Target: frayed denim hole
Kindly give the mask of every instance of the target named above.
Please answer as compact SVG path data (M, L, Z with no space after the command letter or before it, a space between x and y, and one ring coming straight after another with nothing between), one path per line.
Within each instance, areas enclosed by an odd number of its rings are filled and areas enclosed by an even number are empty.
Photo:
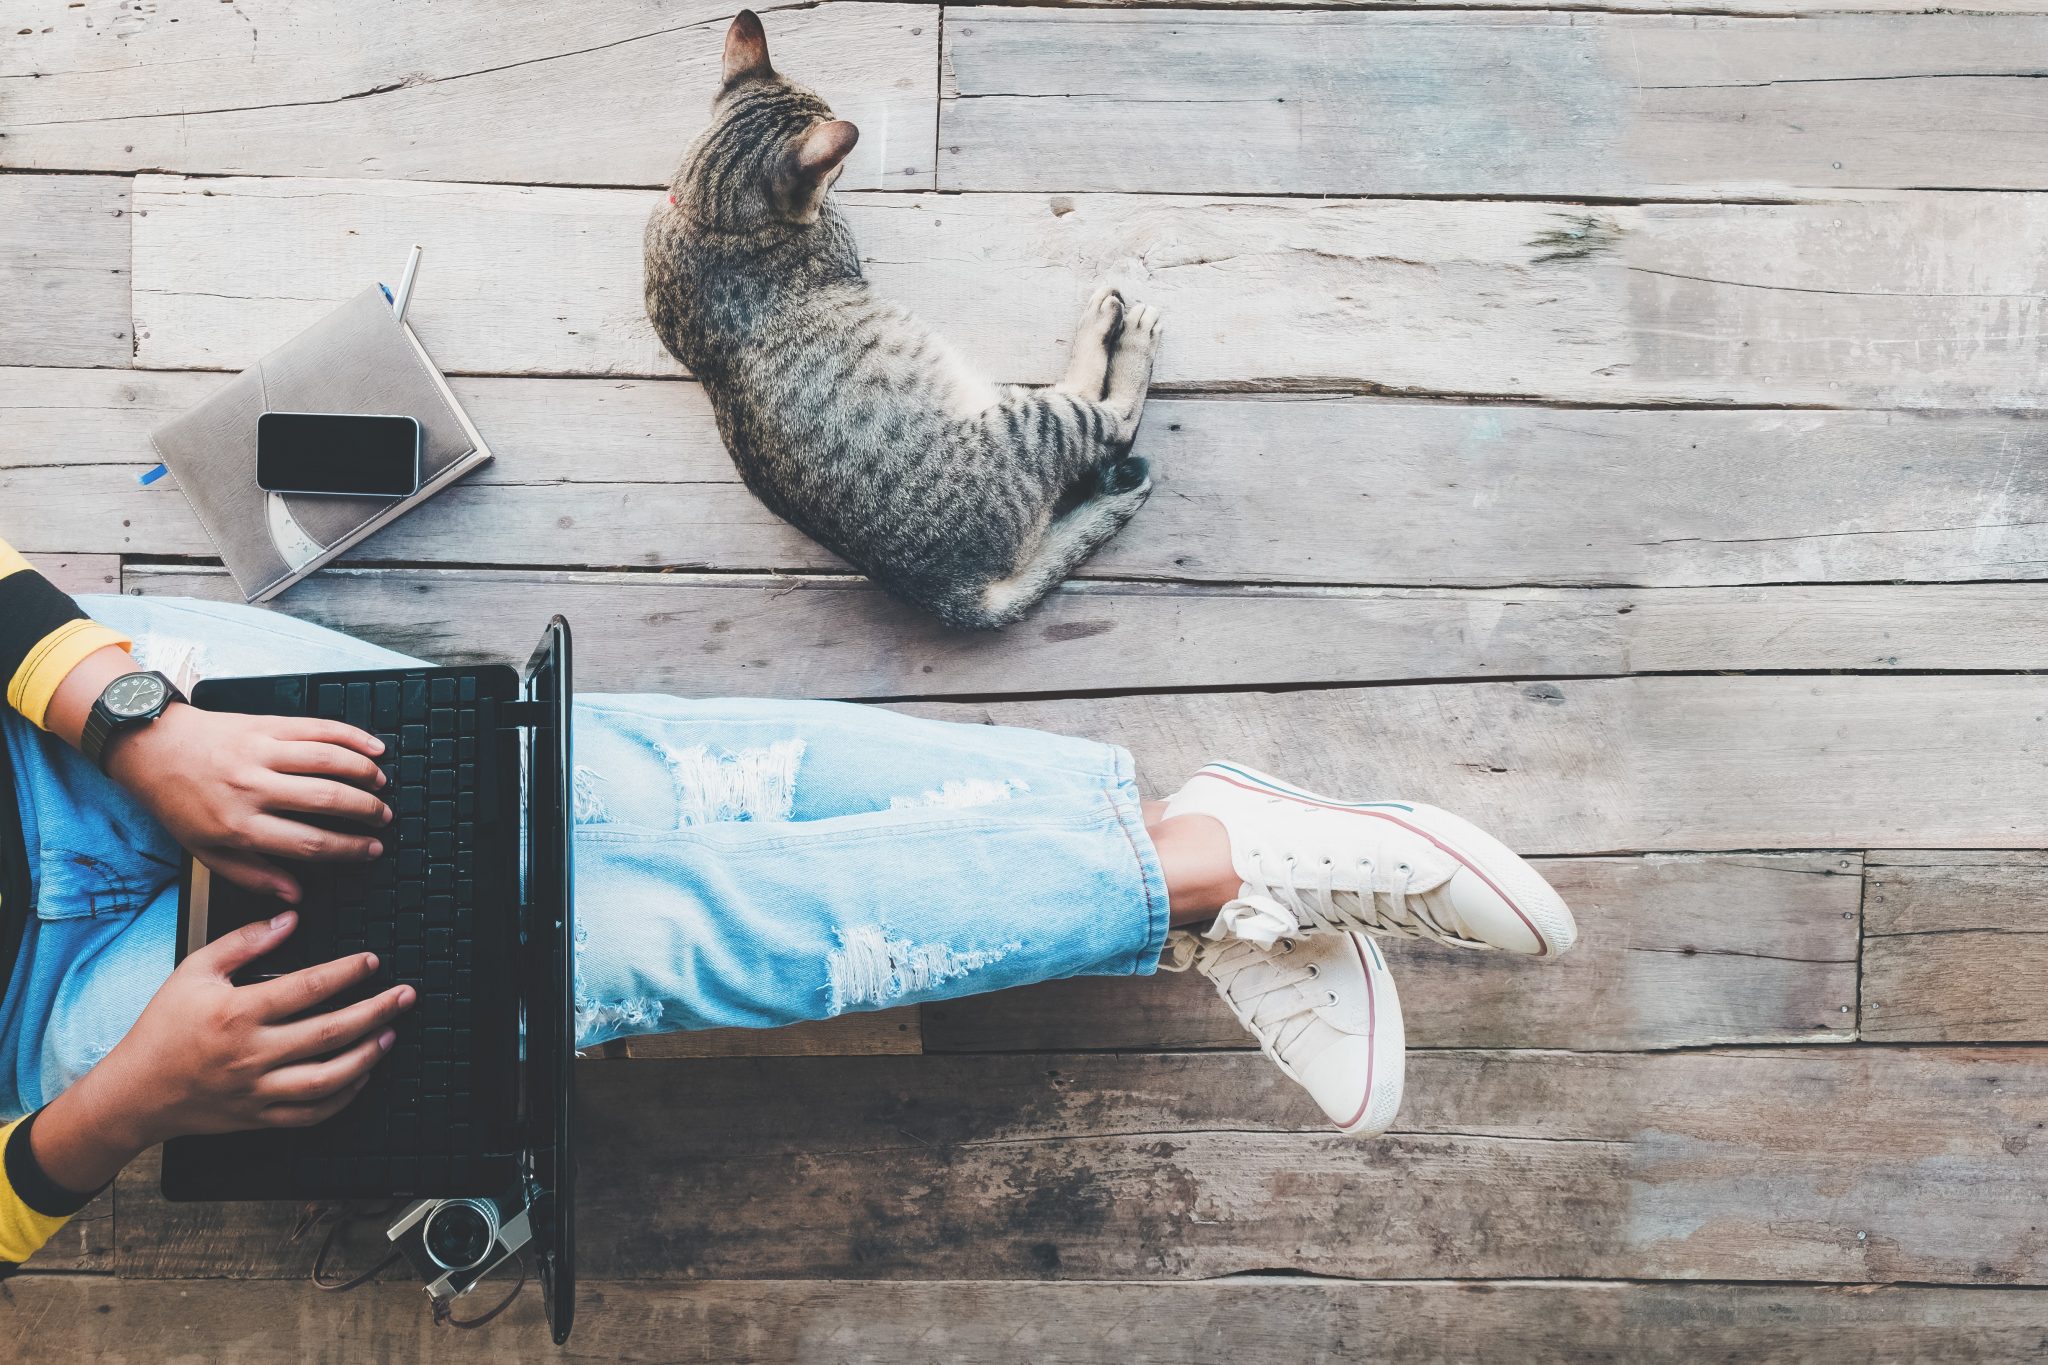
M852 1008L880 1008L910 996L919 995L994 964L1017 952L1023 945L1015 940L990 948L956 949L944 944L919 944L906 938L889 938L886 928L876 924L841 933L839 945L827 957L827 1014L834 1017Z
M913 795L894 796L890 800L888 809L897 810L940 808L969 808L999 803L1030 791L1029 784L1019 779L972 778L946 781L939 787Z
M678 750L659 745L670 770L677 802L676 827L743 821L788 821L794 808L796 776L807 746L803 739L793 738L715 755L707 745Z

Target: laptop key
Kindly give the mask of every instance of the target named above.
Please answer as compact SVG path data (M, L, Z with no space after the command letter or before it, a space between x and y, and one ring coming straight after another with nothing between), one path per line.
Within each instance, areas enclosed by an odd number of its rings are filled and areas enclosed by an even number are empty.
M443 738L433 740L429 750L429 761L438 766L443 766L455 762L455 741Z
M428 681L423 678L408 677L402 680L402 719L408 722L424 721L428 708Z
M430 712L430 732L436 738L454 736L456 729L456 712L452 709L438 708Z
M396 681L380 681L374 684L373 716L378 730L391 730L399 723L400 709L400 684Z
M452 677L442 676L430 680L430 696L431 704L438 707L452 705L457 699L457 680Z
M364 681L347 684L344 720L348 724L367 731L372 725L372 692L370 683Z
M345 709L345 689L341 683L325 683L318 686L316 697L316 714L320 717L339 720L343 717Z
M428 737L426 727L420 724L407 724L400 729L400 747L402 752L408 754L418 753L426 750Z

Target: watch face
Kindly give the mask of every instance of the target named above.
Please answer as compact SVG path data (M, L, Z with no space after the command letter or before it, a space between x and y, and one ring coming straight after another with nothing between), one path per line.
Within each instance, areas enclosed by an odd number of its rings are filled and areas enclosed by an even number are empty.
M119 678L109 685L102 698L108 710L117 718L129 718L147 715L160 707L168 695L166 687L161 679L151 674L137 673Z

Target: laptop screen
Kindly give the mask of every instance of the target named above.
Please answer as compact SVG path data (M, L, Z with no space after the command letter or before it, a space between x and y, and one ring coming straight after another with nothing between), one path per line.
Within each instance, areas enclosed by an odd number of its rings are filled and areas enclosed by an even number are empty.
M557 1345L566 1341L574 1316L573 1000L572 798L570 634L566 620L556 615L524 671L523 700L545 708L531 726L527 743L526 861L527 957L526 1083L530 1103L528 1192L535 1219L536 1256L547 1316Z

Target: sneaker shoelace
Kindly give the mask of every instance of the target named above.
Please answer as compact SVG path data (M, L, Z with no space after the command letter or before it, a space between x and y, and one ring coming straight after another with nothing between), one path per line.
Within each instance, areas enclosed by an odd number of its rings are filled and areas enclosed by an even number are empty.
M1372 858L1355 858L1350 865L1356 890L1336 886L1339 863L1331 858L1305 870L1292 855L1277 860L1257 849L1246 853L1250 882L1265 891L1228 901L1207 933L1213 940L1234 937L1268 948L1283 935L1313 929L1346 930L1447 942L1458 946L1485 947L1458 919L1447 903L1434 908L1425 897L1448 879L1449 872L1426 885L1418 885L1416 870L1408 863L1397 864L1392 877L1378 877L1379 866ZM1338 896L1346 896L1352 904L1340 903Z
M1336 992L1312 988L1321 971L1313 962L1292 967L1277 960L1294 952L1294 940L1283 937L1266 946L1239 939L1208 945L1184 930L1170 934L1158 969L1179 972L1197 965L1215 984L1268 1057L1285 1068L1290 1065L1280 1055L1317 1021L1316 1006L1337 1004ZM1256 980L1244 980L1248 971L1264 967L1270 974Z

